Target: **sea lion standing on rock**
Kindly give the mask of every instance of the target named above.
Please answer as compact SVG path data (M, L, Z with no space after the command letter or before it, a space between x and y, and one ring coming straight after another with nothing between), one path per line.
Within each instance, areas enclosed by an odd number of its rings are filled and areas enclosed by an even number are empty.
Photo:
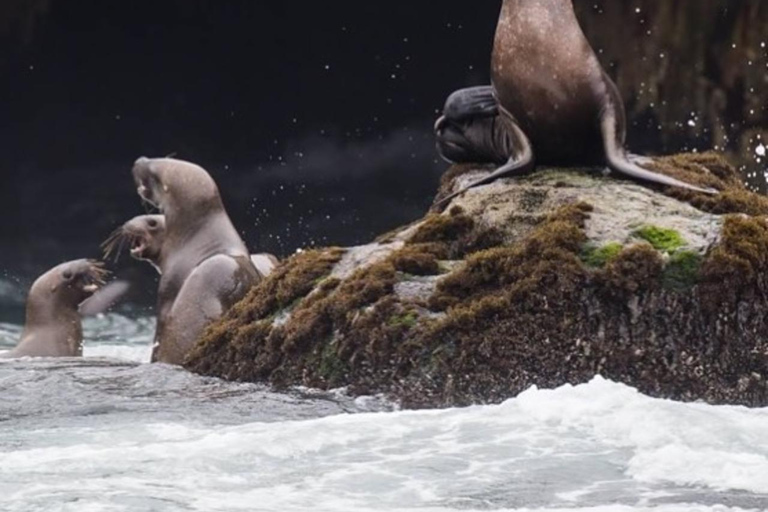
M474 156L492 148L494 158L508 149L506 162L490 175L441 200L441 206L470 189L507 176L519 176L530 172L536 164L559 166L605 166L620 175L640 182L679 187L710 194L718 191L694 186L643 168L630 160L624 147L626 132L625 110L618 89L604 70L579 25L571 0L504 0L496 32L491 68L492 88L476 88L460 91L449 98L445 114L436 125L439 149L446 158ZM489 97L495 98L498 116L494 111ZM466 149L477 140L480 144L471 151Z
M155 159L141 158L136 161L132 172L140 197L161 210L165 218L165 237L162 247L162 274L158 294L158 320L152 361L180 365L200 337L205 327L242 298L260 279L244 244L225 211L216 183L205 170L194 164L173 159Z
M95 293L103 283L107 273L99 263L89 260L77 260L62 264L45 273L35 281L31 288L27 299L25 324L19 344L11 351L0 354L0 358L39 357L82 357L82 320L77 307Z

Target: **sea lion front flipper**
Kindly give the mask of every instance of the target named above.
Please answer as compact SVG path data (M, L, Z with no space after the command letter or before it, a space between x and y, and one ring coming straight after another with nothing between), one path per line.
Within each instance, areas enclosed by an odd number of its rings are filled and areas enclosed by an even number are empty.
M640 182L653 183L687 189L707 194L719 194L717 190L709 188L703 188L683 182L674 178L657 173L644 168L631 161L623 145L623 133L618 131L625 121L618 118L615 106L609 105L601 111L601 127L607 164L610 169L630 179Z
M82 317L95 316L105 312L112 307L119 303L131 289L131 283L123 280L117 280L103 287L94 294L79 305L78 310Z
M261 278L251 265L249 259L219 254L208 259L198 265L188 276L181 287L165 320L161 338L153 351L152 361L181 365L189 352L200 339L207 325L219 318L229 308L241 299Z

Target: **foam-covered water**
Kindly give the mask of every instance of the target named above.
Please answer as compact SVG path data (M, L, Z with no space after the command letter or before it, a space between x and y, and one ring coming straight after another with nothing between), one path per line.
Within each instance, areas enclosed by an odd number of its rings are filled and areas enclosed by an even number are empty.
M177 368L147 364L154 325L153 319L110 315L85 322L86 346L84 359L0 361L0 511L366 511L525 510L548 511L712 511L768 509L768 410L676 403L648 398L625 386L599 379L585 385L548 391L533 389L503 404L441 411L401 412L381 399L352 399L341 393L323 393L301 390L278 394L258 385L232 383L196 376ZM13 347L21 328L17 324L1 324L0 349Z

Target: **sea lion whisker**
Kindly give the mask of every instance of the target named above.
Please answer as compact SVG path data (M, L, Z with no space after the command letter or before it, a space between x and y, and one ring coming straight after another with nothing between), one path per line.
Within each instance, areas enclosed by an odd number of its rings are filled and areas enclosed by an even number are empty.
M94 260L89 260L89 271L87 276L91 283L101 286L105 284L106 280L111 274L109 270L105 268L105 263L100 261Z
M104 254L104 258L108 260L114 256L114 262L117 263L127 243L133 244L136 240L141 239L141 235L137 233L128 230L123 226L112 233L108 239L103 242L101 247Z
M115 262L117 262L124 243L124 238L126 234L124 228L120 227L111 233L109 237L100 245L103 253L103 258L109 260L114 254L115 258Z
M141 197L141 202L146 214L149 215L158 213L160 210L159 208L147 199L143 197Z

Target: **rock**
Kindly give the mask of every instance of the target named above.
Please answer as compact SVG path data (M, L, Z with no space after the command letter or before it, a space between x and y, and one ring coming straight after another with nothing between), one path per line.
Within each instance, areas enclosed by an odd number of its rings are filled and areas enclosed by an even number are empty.
M534 385L548 387L587 382L599 374L657 397L756 406L768 405L768 229L768 199L745 190L736 171L713 154L655 158L653 168L687 181L723 190L715 198L679 190L658 191L604 176L599 170L542 169L527 177L505 180L469 191L442 212L434 211L411 225L384 235L374 244L353 248L312 251L290 258L207 333L187 362L187 368L207 375L286 386L299 385L321 388L345 387L357 394L386 393L408 407L439 407L503 401ZM439 197L488 171L481 166L455 166L444 177Z
M331 277L339 279L346 279L362 266L375 264L385 259L397 250L401 249L404 244L401 240L390 243L374 243L362 246L354 247L348 249L339 263L335 265L331 273Z
M432 294L436 291L439 277L433 276L427 276L421 277L415 276L414 279L402 281L396 284L394 288L394 292L400 301L417 303L422 302L426 302Z
M499 182L480 189L471 190L453 203L463 209L466 215L487 225L498 226L505 231L510 240L516 240L527 234L550 213L560 207L578 201L586 202L594 207L586 226L586 235L593 244L601 245L616 242L624 244L632 240L634 233L644 226L652 225L685 233L686 248L703 253L716 242L722 222L721 217L703 212L690 205L656 193L644 186L605 179L601 173L584 170L546 170L518 180L511 189L507 183ZM456 188L467 185L481 176L477 173L469 173L456 180Z

